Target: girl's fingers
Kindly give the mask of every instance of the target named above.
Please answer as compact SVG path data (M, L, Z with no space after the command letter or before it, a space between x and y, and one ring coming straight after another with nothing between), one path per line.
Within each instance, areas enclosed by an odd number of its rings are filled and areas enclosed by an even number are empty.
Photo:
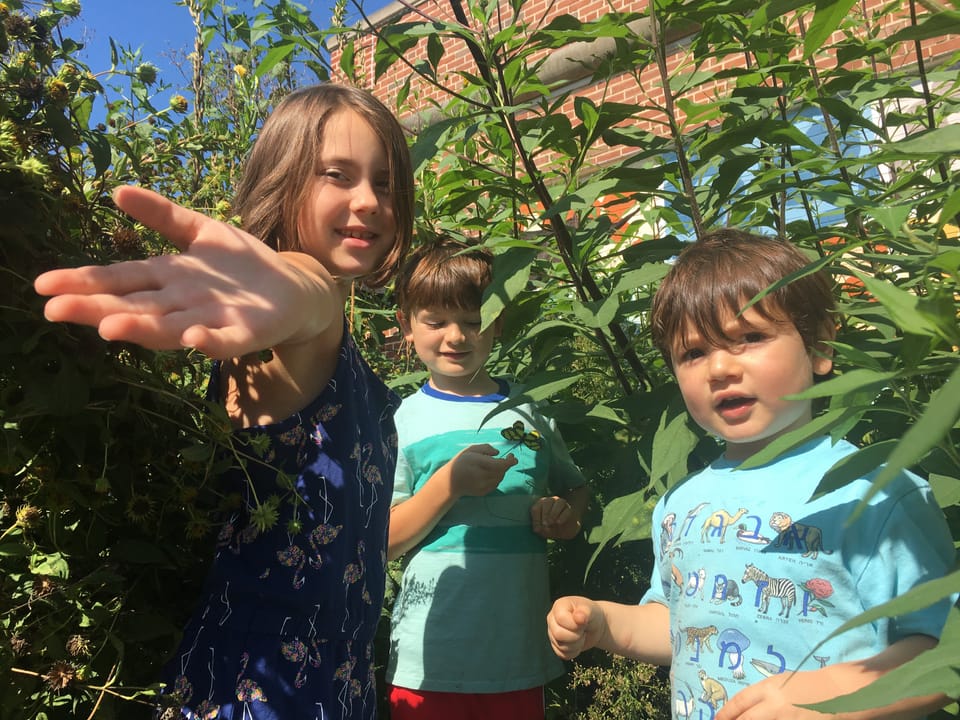
M163 264L164 258L156 257L149 261L141 260L127 261L111 265L55 269L39 275L34 282L34 287L38 294L45 296L60 295L92 295L106 293L113 295L124 295L134 292L156 289L157 285L155 274L158 264Z
M96 293L87 295L83 294L68 294L58 295L47 301L44 311L46 319L53 322L69 322L86 325L97 326L106 318L113 315L123 314L142 313L145 303L132 303L127 297L119 297L113 294L106 294Z
M253 346L253 339L249 330L241 326L211 327L203 323L208 322L209 316L195 310L188 310L161 315L124 314L120 313L108 316L98 325L98 331L104 339L131 342L150 349L167 350L185 347L194 348L213 359L224 359L241 354L241 350Z
M118 207L130 216L159 233L181 250L186 250L199 235L204 226L215 221L197 212L184 208L156 193L147 189L134 186L120 186L113 191L113 198Z

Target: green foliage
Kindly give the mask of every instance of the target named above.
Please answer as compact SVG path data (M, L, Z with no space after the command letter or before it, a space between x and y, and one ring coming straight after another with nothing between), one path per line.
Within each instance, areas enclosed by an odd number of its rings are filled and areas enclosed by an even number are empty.
M483 306L485 323L505 310L504 338L496 369L523 379L531 396L548 397L602 505L602 519L588 531L596 549L585 570L592 573L604 552L650 535L649 515L659 493L721 450L689 424L668 372L650 343L645 314L667 259L687 241L724 224L788 237L811 256L810 272L824 267L835 276L843 321L835 341L836 378L809 391L824 411L808 426L780 439L750 461L758 464L818 433L846 437L863 449L826 476L820 491L849 481L866 466L886 463L875 489L907 467L931 479L954 533L960 537L958 428L960 364L957 125L959 94L955 55L930 68L925 60L898 65L893 58L920 52L913 43L946 36L955 25L955 12L935 9L893 36L885 35L876 17L851 2L652 3L647 16L610 14L590 23L563 16L547 22L525 6L451 0L454 21L431 18L374 30L378 79L400 60L448 94L431 106L432 122L415 140L424 233L460 233L476 238L496 252L499 279ZM546 67L553 53L576 41L595 42L599 56L584 55L586 81L610 90L626 73L635 79L633 105L586 99L561 81L550 87ZM439 81L443 55L466 44L474 64ZM688 33L690 50L668 71L667 40ZM956 661L938 675L939 689L955 694ZM625 149L624 160L597 165L593 159L604 147ZM887 687L893 695L910 692L909 667ZM399 110L417 98L410 79L398 95ZM955 637L945 635L943 656L960 657ZM915 602L927 605L940 596L927 588L918 590ZM627 203L636 211L624 218L608 212ZM907 12L902 2L877 12ZM960 590L956 577L946 587Z
M618 656L608 656L604 658L597 658L590 664L576 663L570 675L569 689L576 691L592 690L589 704L583 712L577 712L567 708L564 716L577 720L652 720L668 717L670 713L670 695L668 686L657 672L656 667Z
M653 292L682 243L717 225L786 235L836 277L844 319L834 343L837 377L810 390L824 410L814 423L770 447L777 452L815 432L847 437L863 449L824 477L821 491L848 481L866 466L908 467L930 479L959 539L960 274L958 132L945 119L958 111L956 56L939 67L892 65L892 58L956 29L956 12L934 9L889 37L852 2L790 3L806 21L802 30L780 3L656 2L648 14L611 14L586 24L566 15L543 23L524 3L451 2L456 21L421 20L384 27L376 39L372 77L355 77L366 86L404 58L411 67L397 97L400 112L418 101L411 78L424 77L446 93L412 146L418 175L418 231L476 237L496 252L497 278L483 309L486 323L503 310L506 323L493 370L522 379L533 396L546 397L597 497L584 539L553 550L554 591L635 600L646 583L650 508L662 491L721 450L687 421L669 371L650 342L646 319ZM237 500L217 493L214 457L227 436L222 411L202 400L208 365L190 353L155 353L101 340L90 330L46 324L30 281L48 267L143 257L167 250L162 240L116 212L108 193L118 183L139 182L221 219L231 219L230 199L252 138L275 99L296 85L329 77L324 39L334 33L341 43L340 68L352 72L362 36L343 28L322 31L299 4L281 0L247 15L206 0L185 0L198 35L184 86L164 78L153 61L115 42L107 70L92 70L76 59L80 44L69 37L76 1L0 2L0 310L0 415L0 672L11 681L0 688L0 718L145 717L160 665L172 650L214 542L215 514ZM655 717L665 698L644 667L594 656L573 671L573 687L550 688L557 717ZM358 293L349 310L352 328L380 372L402 387L417 382L418 365L385 346L382 333L392 326L390 296ZM586 79L607 88L625 74L636 82L634 104L585 99L549 78L547 60L576 41L608 49L583 67ZM929 678L948 690L960 643L952 625L939 650L943 669ZM439 74L443 57L465 42L475 63L452 78ZM960 588L954 575L939 586L920 588L906 601L923 605ZM667 71L666 43L691 31L685 62ZM922 665L887 679L894 697L907 693ZM625 150L623 160L597 164L602 148ZM665 99L648 92L651 83L668 89Z

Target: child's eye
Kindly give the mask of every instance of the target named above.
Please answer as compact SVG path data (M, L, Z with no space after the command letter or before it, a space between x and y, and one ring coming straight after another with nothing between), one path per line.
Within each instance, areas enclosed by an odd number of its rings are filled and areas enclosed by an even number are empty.
M346 181L346 175L341 171L337 169L333 168L329 168L322 170L320 174L324 177L332 180L341 181Z
M689 362L704 357L705 353L702 349L694 347L695 348L688 348L682 351L679 356L680 362Z
M763 341L767 337L764 333L757 331L745 333L743 337L743 341L748 344L758 343Z

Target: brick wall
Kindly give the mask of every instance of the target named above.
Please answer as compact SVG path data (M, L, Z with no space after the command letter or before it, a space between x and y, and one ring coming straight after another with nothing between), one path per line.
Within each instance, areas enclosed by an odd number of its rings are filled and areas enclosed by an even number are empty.
M574 92L566 110L571 115L573 97L586 97L598 103L604 99L614 102L659 105L664 100L657 67L649 66L642 69L638 78L626 72L602 85L585 84ZM522 20L544 24L559 14L571 14L584 21L594 20L610 11L636 11L639 5L634 0L532 0L522 7ZM390 107L394 107L398 92L412 72L406 64L396 63L374 85L373 39L368 35L358 42L355 65L360 84L372 90ZM410 4L420 16L399 3L392 3L371 16L371 24L378 25L411 22L427 17L444 22L456 22L448 0L414 0ZM431 102L445 104L447 100L444 90L414 76L406 107L400 111L401 119L415 129L430 121L422 115ZM451 41L438 69L438 78L441 85L458 86L457 70L476 71L465 42ZM908 24L909 18L906 3L897 11L890 12L890 6L881 0L865 0L862 6L871 22L878 23L882 34L889 35ZM935 64L960 50L960 36L947 36L921 42L921 51L925 62ZM668 73L673 74L680 66L690 66L693 61L689 51L689 37L669 37ZM558 51L543 72L573 83L584 80L575 73L576 65ZM685 97L696 103L708 102L723 94L725 87L708 84L697 88ZM617 160L631 149L622 147L598 147L591 158L592 162L602 165ZM732 53L721 60L711 59L702 69L712 71L744 66L744 54ZM913 45L902 44L890 62L895 67L909 66L917 63ZM649 115L639 119L639 125L652 132L661 132L660 117ZM426 59L426 42L422 42L405 55L413 63ZM815 62L819 68L833 67L837 59L828 52L816 55ZM634 25L640 33L649 33L647 22L643 20ZM334 67L339 68L339 48L335 47L331 51ZM504 24L510 21L508 5L501 2ZM800 21L793 17L792 23L800 33Z

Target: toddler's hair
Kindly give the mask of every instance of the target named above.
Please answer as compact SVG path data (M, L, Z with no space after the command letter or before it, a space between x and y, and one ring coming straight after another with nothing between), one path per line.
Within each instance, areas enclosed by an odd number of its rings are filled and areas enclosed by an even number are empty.
M737 316L751 299L767 288L808 265L810 261L801 251L787 241L755 235L735 229L728 228L711 232L682 251L654 297L651 314L652 338L668 365L672 367L672 353L684 340L682 335L689 324L711 345L723 345L731 340L723 333L723 322L731 316ZM823 270L803 277L777 289L752 306L768 321L793 323L808 349L833 335L835 304L831 280Z
M481 308L484 289L491 283L493 258L490 252L485 249L448 238L443 238L437 241L430 242L414 250L398 274L395 285L396 302L399 310L408 316L420 309L443 308L473 311Z
M414 209L414 181L409 150L402 127L392 112L376 98L365 90L344 85L322 84L299 89L284 98L267 118L247 160L234 203L234 211L240 216L243 228L277 250L301 250L298 226L299 217L310 188L310 182L316 173L326 120L337 111L351 110L367 121L384 146L388 162L389 184L397 230L394 243L377 268L362 280L369 287L382 287L400 266L412 240Z

